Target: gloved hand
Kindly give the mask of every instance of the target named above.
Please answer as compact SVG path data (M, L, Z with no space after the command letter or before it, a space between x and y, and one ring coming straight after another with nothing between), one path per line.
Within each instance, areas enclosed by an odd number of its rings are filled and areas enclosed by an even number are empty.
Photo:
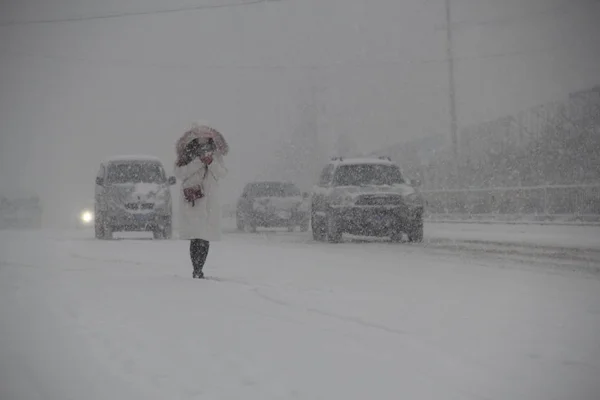
M203 198L204 194L201 187L200 186L196 186L196 187L189 188L185 188L183 191L184 197L186 201L190 203L191 203L193 207L195 205L195 201Z
M213 158L212 155L206 155L200 158L200 159L205 165L209 165L213 162Z

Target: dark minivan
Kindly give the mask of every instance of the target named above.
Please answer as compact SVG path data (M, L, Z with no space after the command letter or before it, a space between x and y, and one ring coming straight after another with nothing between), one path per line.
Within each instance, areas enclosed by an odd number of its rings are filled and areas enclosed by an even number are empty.
M287 182L266 181L250 183L246 185L237 203L236 218L238 230L249 230L253 232L259 227L273 228L285 227L292 232L297 226L303 231L307 231L309 226L309 207L308 194L300 191L295 184Z

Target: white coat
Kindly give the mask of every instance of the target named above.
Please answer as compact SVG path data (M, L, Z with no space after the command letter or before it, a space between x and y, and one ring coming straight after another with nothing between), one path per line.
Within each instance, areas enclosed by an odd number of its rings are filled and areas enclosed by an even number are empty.
M209 165L205 175L205 166L198 157L185 166L175 166L174 174L180 183L179 209L178 213L179 221L179 239L201 239L209 241L217 241L221 239L221 217L222 213L219 195L219 182L227 173L222 154L217 152L213 156L213 162ZM183 189L199 185L203 186L204 197L195 201L194 205L186 200L183 194Z

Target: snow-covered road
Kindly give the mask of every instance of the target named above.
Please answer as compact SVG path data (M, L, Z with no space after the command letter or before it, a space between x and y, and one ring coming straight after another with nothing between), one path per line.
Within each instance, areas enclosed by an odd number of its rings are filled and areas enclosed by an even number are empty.
M206 272L219 280L192 281L186 242L138 240L95 241L89 231L0 232L0 400L128 399L399 399L598 400L600 391L600 258L593 241L580 243L587 251L577 251L575 239L554 249L549 238L537 248L527 245L526 232L512 238L521 245L499 246L500 234L482 228L473 234L480 240L453 237L433 228L426 244L417 245L368 242L356 239L337 245L312 242L306 233L225 234L225 241L213 244Z
M580 249L593 249L600 250L600 226L539 225L499 224L445 223L427 223L426 233L430 239L439 241L450 240L476 242L487 242L497 244L519 244L540 247L556 247Z

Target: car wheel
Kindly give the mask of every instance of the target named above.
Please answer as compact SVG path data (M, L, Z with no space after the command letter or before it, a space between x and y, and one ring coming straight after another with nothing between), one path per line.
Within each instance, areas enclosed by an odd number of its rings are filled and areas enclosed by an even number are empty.
M95 220L94 226L95 236L96 239L104 239L104 228L102 219L98 216L97 216Z
M326 223L327 241L331 243L338 243L342 241L342 232L340 228L338 220L335 215L328 211L326 219Z
M309 221L310 220L306 219L304 220L303 220L300 226L301 233L302 232L307 232L309 229Z
M241 214L236 214L236 226L238 231L244 231L244 222L240 215Z
M402 241L403 237L403 232L399 230L394 230L394 231L391 236L390 239L392 242L399 243Z
M172 232L173 234L172 224L170 221L166 227L165 226L165 231L164 233L165 239L172 239Z
M161 226L157 227L158 228L153 231L153 238L157 240L164 240L171 239L172 235L172 227L171 223L167 223L165 226Z
M112 227L105 223L102 224L103 235L102 239L107 240L109 240L113 238L113 236Z
M322 221L318 221L318 218L315 217L314 213L311 213L311 223L313 239L316 241L324 241L326 232L324 228L324 225Z
M97 215L95 221L94 227L96 239L105 240L112 239L112 230L110 226L106 222L102 215Z
M423 241L424 233L423 221L421 218L420 220L414 221L408 233L408 238L410 242L419 243Z
M245 229L252 233L256 233L257 229L257 224L255 220L251 215L250 218L249 216L247 221L245 218L244 223Z

